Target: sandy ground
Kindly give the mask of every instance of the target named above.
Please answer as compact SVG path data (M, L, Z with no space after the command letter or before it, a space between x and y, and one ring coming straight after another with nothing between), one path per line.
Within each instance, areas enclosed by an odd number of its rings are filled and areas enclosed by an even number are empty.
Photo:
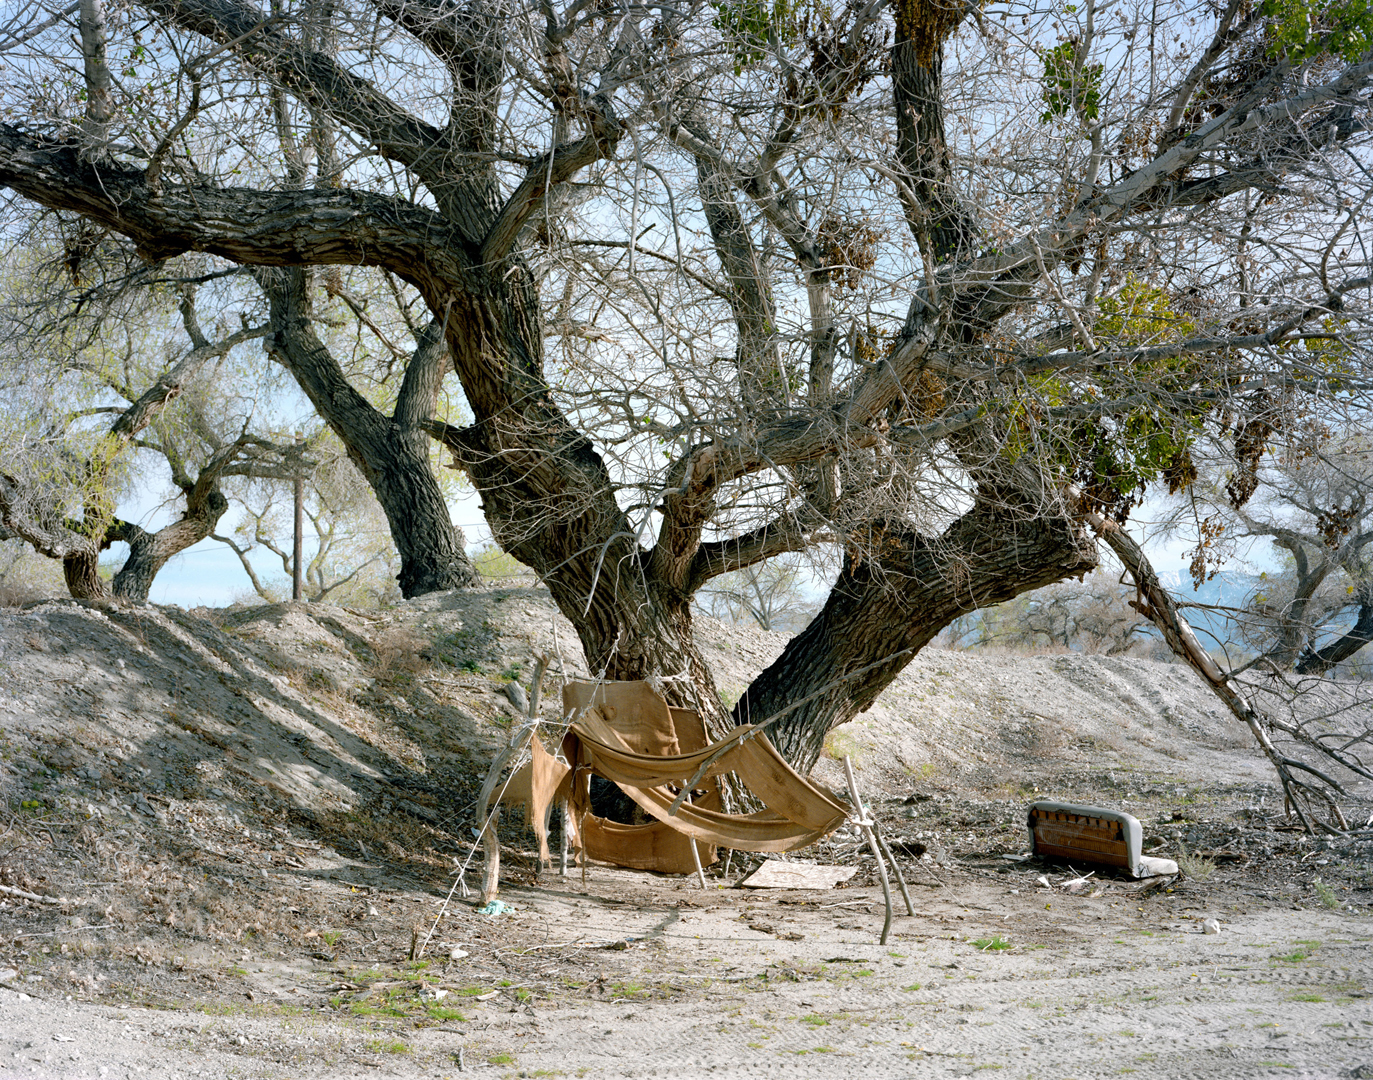
M0 1077L705 1076L959 1076L985 1071L1008 1077L1373 1076L1372 844L1311 841L1284 819L1262 763L1184 670L1134 659L923 654L874 710L842 734L911 882L917 915L897 917L888 945L877 945L884 913L871 862L844 831L808 855L860 868L848 886L816 893L737 888L741 866L715 867L707 884L604 868L536 876L522 832L508 833L506 914L485 917L453 887L483 761L512 720L504 688L535 648L561 646L569 672L580 662L539 590L507 587L421 601L385 616L286 605L226 615L49 603L0 618ZM1007 859L1025 849L1024 805L1039 794L1124 807L1143 819L1150 853L1191 859L1192 875L1142 895L1138 883L1099 875L1071 893L1069 869ZM780 638L717 627L708 631L722 690L741 685L780 649ZM1356 790L1349 810L1373 815L1373 805Z
M7 1074L17 1076L449 1076L489 1069L502 1076L679 1077L714 1076L958 1076L991 1069L1006 1077L1203 1076L1344 1076L1373 1059L1368 921L1334 913L1231 902L1234 891L1179 886L1172 894L1141 900L1122 882L1091 899L1026 886L1028 871L990 882L960 880L943 888L918 887L918 915L899 918L887 947L877 945L882 902L873 889L775 895L643 881L640 875L597 868L584 891L579 877L506 892L517 911L492 919L463 906L443 918L441 959L420 967L386 946L372 965L243 953L223 960L241 991L196 1005L176 977L158 988L126 986L132 1006L71 1001L56 978L0 994L0 1049ZM378 893L372 905L407 904L416 897ZM1221 918L1221 934L1203 934L1201 916ZM413 913L432 916L432 897ZM468 955L447 961L454 946Z

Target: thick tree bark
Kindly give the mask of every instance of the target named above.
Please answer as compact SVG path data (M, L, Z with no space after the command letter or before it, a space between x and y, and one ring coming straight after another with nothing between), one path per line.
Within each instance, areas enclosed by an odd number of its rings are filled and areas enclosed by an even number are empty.
M187 510L179 520L151 534L134 523L117 522L111 534L129 544L129 554L123 566L114 576L112 590L114 597L146 604L154 577L171 558L211 535L219 520L228 509L228 499L216 488L211 488L203 498L193 498Z
M1097 567L1096 547L1077 524L1061 513L1030 517L1001 505L983 505L970 511L941 536L931 539L897 523L873 526L865 547L851 551L822 611L754 682L733 709L738 723L763 722L795 701L812 698L767 729L778 749L797 768L808 771L819 758L827 731L867 709L921 648L956 617Z
M915 200L904 200L909 227L933 263L942 263L962 252L965 256L975 236L974 225L953 186L942 95L943 44L970 10L960 5L926 0L902 0L896 6L896 38L891 55L894 105L897 129L897 156Z
M643 550L626 515L613 500L611 478L591 443L556 416L516 423L499 416L461 429L435 424L432 431L453 453L455 466L466 471L483 498L482 510L500 546L529 566L546 582L559 609L576 627L591 673L611 679L667 678L662 688L671 705L700 710L713 736L726 735L733 722L720 701L707 664L694 642L690 595L651 571L652 553ZM550 483L559 497L548 498Z
M99 549L93 544L88 547L74 551L62 558L63 575L70 595L77 599L103 599L107 594L105 584L98 571Z
M407 372L395 418L387 419L350 385L337 362L311 327L306 274L298 269L261 272L258 277L271 302L272 351L295 378L321 416L337 434L376 495L386 515L401 561L399 587L406 598L473 585L479 577L464 549L462 533L452 525L450 513L428 460L429 438L426 429L446 357L443 338L436 330L425 334Z
M713 161L698 157L696 163L699 191L712 242L731 289L730 304L736 322L736 363L743 402L753 416L767 403L780 404L785 400L784 376L778 346L777 317L768 274L761 253L756 249L737 204L738 196L731 178Z

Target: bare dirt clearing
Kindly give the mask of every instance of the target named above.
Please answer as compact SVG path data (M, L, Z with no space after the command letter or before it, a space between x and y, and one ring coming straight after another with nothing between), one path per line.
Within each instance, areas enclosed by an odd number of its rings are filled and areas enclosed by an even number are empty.
M835 734L835 753L849 753L913 883L919 915L898 918L891 943L878 947L882 899L855 837L839 832L813 856L861 866L848 886L821 893L738 890L739 862L708 884L603 868L535 880L525 835L509 832L507 915L481 917L459 894L443 909L485 761L515 715L503 687L527 669L532 648L560 648L569 673L580 673L575 639L540 589L496 587L414 601L385 616L285 606L216 613L49 603L0 614L0 1067L13 1076L677 1076L1090 1076L1348 1076L1373 1060L1370 847L1311 841L1288 826L1263 763L1185 669L1131 659L922 654L871 712ZM1038 794L1123 807L1143 819L1150 854L1195 856L1193 877L1142 895L1126 880L1093 881L1069 894L1066 871L999 857L1024 851L1024 805ZM781 648L781 637L723 627L710 630L722 693L734 693ZM409 960L413 937L439 920L423 961ZM837 784L834 761L824 760L818 776Z

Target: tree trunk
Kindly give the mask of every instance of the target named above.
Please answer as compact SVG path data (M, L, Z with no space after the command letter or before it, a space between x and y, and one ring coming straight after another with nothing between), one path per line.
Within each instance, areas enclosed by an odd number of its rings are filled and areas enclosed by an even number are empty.
M1296 665L1296 672L1305 675L1319 675L1351 657L1373 639L1373 598L1362 601L1356 622L1347 632L1334 642L1319 650L1305 652Z
M62 560L63 573L70 595L77 599L102 599L107 595L104 581L100 577L98 571L99 550L92 544L89 549L85 549L68 554Z
M455 528L428 459L428 437L422 424L411 426L385 417L348 383L346 376L310 325L306 274L298 269L260 271L258 278L271 301L272 352L294 376L303 391L340 440L381 503L401 560L399 583L403 597L410 598L432 592L471 586L479 578L465 552L461 530Z
M763 722L792 703L807 700L767 729L771 740L794 767L808 772L820 757L827 731L866 710L923 646L958 616L1097 567L1095 547L1078 525L1062 515L1010 520L1006 507L978 505L938 538L928 538L896 523L872 528L865 550L850 551L824 608L755 681L733 709L738 723Z
M212 490L198 505L189 508L180 520L152 534L134 524L121 521L115 526L117 538L129 543L129 554L124 564L114 577L112 591L117 598L146 604L154 577L171 558L211 535L219 520L228 509L228 500L217 490Z
M690 595L649 571L652 555L641 548L626 516L615 502L610 476L595 449L556 412L537 409L531 394L525 417L502 416L461 429L435 424L432 432L453 452L455 465L467 473L483 498L482 509L499 545L534 570L547 585L560 609L577 630L591 674L611 679L667 678L662 689L671 705L700 711L713 738L727 734L733 724L716 691L708 666L694 643ZM555 502L547 497L549 477L555 477L562 497Z
M955 192L946 135L942 83L943 43L963 19L967 9L957 5L910 0L896 6L896 37L891 54L893 94L897 129L897 156L916 199L904 206L913 233L934 263L946 262L974 240L976 228Z

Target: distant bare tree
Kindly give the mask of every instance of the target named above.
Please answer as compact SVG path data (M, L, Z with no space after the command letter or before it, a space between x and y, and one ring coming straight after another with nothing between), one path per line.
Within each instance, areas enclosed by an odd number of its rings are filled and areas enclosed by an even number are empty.
M403 598L397 583L399 559L388 530L385 516L366 483L335 443L316 438L306 439L301 453L308 467L304 513L308 554L302 568L304 594L307 601L371 607L393 604ZM271 602L289 599L294 568L292 545L293 521L292 484L281 478L243 482L232 486L229 493L242 512L233 536L216 534L213 538L230 548L238 558L256 595ZM250 557L254 547L268 551L281 568L281 578L262 577Z
M814 614L819 605L807 601L806 588L809 578L805 568L794 560L783 556L715 578L698 592L698 603L701 609L713 617L726 622L756 626L763 630L800 629Z

